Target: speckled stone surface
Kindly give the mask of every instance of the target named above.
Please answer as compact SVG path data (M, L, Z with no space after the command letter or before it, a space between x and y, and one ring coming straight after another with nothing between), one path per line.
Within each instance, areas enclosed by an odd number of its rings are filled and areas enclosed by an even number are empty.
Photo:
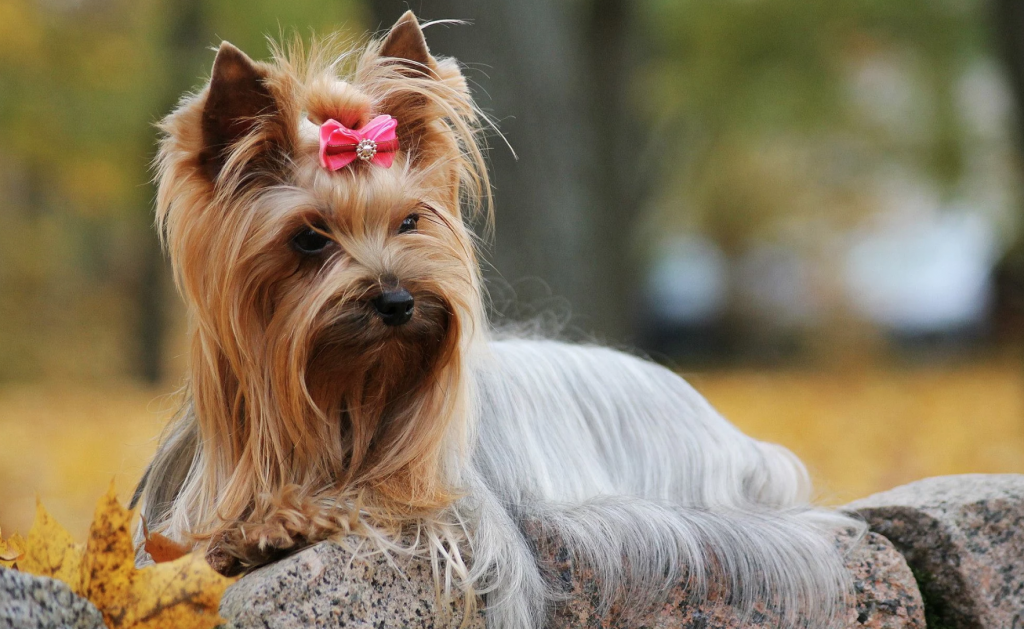
M404 577L381 556L353 560L349 552L334 544L322 543L244 577L227 591L220 612L234 629L281 628L365 627L369 629L458 627L463 619L458 605L453 605L440 617L428 562L403 564ZM576 568L556 540L535 540L549 576L561 583L568 598L553 608L546 624L547 629L597 629L635 627L657 629L776 629L781 625L778 615L762 607L745 616L723 601L718 593L701 602L692 601L682 586L673 591L666 603L641 615L624 619L616 607L599 617L597 585L585 567ZM847 565L854 576L857 608L849 610L847 627L879 629L924 629L923 605L912 575L899 553L882 537L871 533L847 554ZM483 629L484 623L481 613L471 617L466 629ZM837 533L837 545L847 550L852 542L847 535Z
M54 579L39 577L0 567L0 629L105 629L102 616L91 603L75 595L67 585Z
M848 621L849 628L862 627L874 629L925 628L925 619L923 601L913 574L904 558L887 539L875 533L869 533L847 557L846 565L853 575L857 609L851 611Z
M916 482L851 503L846 508L861 514L875 531L885 536L902 552L918 579L925 601L929 629L1024 628L1024 475L962 475L931 478Z
M645 614L624 619L619 616L617 608L613 607L607 615L599 616L597 585L586 568L574 569L565 552L548 542L541 544L543 554L553 558L548 569L562 580L571 598L556 608L549 618L547 629L624 629L628 627L640 627L652 629L776 629L783 625L778 612L760 606L748 614L744 614L724 601L720 593L712 593L705 601L692 601L682 586L673 590L665 603ZM849 610L846 626L850 628L893 629L925 629L923 606L913 575L900 554L881 536L869 534L850 550L851 540L845 533L837 533L837 545L846 551L846 563L853 576L856 595L856 607Z
M399 571L382 554L364 558L357 557L339 545L325 541L247 575L228 588L221 602L220 613L229 622L227 627L238 629L318 629L343 627L374 629L421 628L484 629L482 613L474 614L464 626L461 599L444 608L439 608L429 561L421 560L398 563Z

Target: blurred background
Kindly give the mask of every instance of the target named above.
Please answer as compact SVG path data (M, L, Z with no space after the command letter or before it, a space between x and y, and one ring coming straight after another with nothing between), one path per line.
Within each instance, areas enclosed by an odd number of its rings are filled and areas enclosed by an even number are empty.
M824 502L836 504L924 476L968 472L1024 472L1024 254L1023 239L1024 4L1014 0L507 0L248 0L0 0L0 528L26 531L38 496L77 538L83 536L95 501L113 477L123 496L129 494L175 405L184 372L184 315L151 226L154 123L209 74L214 45L227 38L256 58L267 57L266 35L341 30L355 38L387 27L408 7L425 20L460 18L426 28L432 51L462 59L476 96L518 154L518 161L495 134L490 138L498 226L485 271L497 322L540 320L563 336L636 348L675 367L744 431L789 446L809 464Z

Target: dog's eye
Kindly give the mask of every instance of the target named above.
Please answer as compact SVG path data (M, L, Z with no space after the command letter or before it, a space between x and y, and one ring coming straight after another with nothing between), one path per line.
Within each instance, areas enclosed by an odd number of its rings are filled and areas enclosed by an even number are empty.
M332 241L322 233L323 228L317 227L305 227L295 234L291 241L293 248L300 253L307 255L315 255L324 251Z
M400 225L398 232L400 234L415 230L420 217L418 214L414 213L405 218Z

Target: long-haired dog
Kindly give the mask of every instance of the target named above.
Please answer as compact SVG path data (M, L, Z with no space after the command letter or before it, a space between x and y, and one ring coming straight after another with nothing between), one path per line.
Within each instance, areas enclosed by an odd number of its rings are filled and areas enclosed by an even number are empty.
M474 236L467 224L489 208L489 182L480 146L481 118L456 61L431 56L416 18L407 12L385 36L354 53L336 55L327 44L275 46L271 62L255 62L226 42L219 49L209 83L163 120L158 165L157 223L189 312L191 347L186 402L169 427L137 493L148 528L200 549L223 573L239 572L316 541L359 534L389 552L431 555L442 590L485 596L489 626L500 629L539 627L559 588L546 582L526 531L535 524L556 536L599 577L606 601L627 613L653 604L666 589L683 581L697 598L713 583L743 609L761 602L784 610L788 623L820 627L838 624L849 595L846 573L830 529L858 524L808 504L810 486L804 466L785 449L743 436L674 372L612 349L498 335L488 327Z

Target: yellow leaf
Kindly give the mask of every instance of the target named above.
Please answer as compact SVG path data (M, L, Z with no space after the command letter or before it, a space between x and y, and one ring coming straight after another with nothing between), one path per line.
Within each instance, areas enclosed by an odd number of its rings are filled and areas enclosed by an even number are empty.
M118 503L113 483L107 493L100 499L95 510L86 545L85 555L82 562L82 594L101 610L109 628L128 626L123 624L113 625L111 618L122 620L126 619L126 611L133 603L132 588L134 575L137 571L134 565L135 556L130 527L132 514Z
M3 540L2 531L0 531L0 566L8 568L12 568L18 559L23 553L23 544L19 543L20 537L16 535L6 541Z
M235 579L223 577L213 570L202 555L193 553L173 561L148 567L140 571L141 583L136 584L136 589L141 595L133 612L131 624L117 625L108 621L109 628L126 627L133 629L163 629L170 626L179 629L210 629L225 622L218 614L219 604L224 591Z
M36 519L26 541L14 536L5 543L0 540L0 555L12 548L22 553L17 559L15 567L26 572L58 578L69 584L76 593L88 599L100 610L109 629L210 629L223 623L217 611L224 589L235 580L223 577L211 568L202 555L189 554L168 562L137 569L131 532L132 512L120 506L112 484L110 490L98 503L87 543L76 546L69 534L53 520L41 505L37 506Z
M234 581L215 573L202 556L190 554L171 562L154 565L138 570L134 566L135 553L131 532L132 513L120 505L112 486L97 506L82 566L83 594L100 609L109 629L143 629L169 627L180 629L209 629L223 622L217 612L223 590Z
M24 556L27 545L27 542L24 537L16 533L7 540L7 543L9 552L15 551L19 554L13 563L13 568L18 569L18 559Z
M50 516L41 503L37 500L36 515L23 546L23 554L17 561L17 568L24 572L58 579L68 584L74 592L81 593L80 566L84 549L82 544L76 544L70 534Z

